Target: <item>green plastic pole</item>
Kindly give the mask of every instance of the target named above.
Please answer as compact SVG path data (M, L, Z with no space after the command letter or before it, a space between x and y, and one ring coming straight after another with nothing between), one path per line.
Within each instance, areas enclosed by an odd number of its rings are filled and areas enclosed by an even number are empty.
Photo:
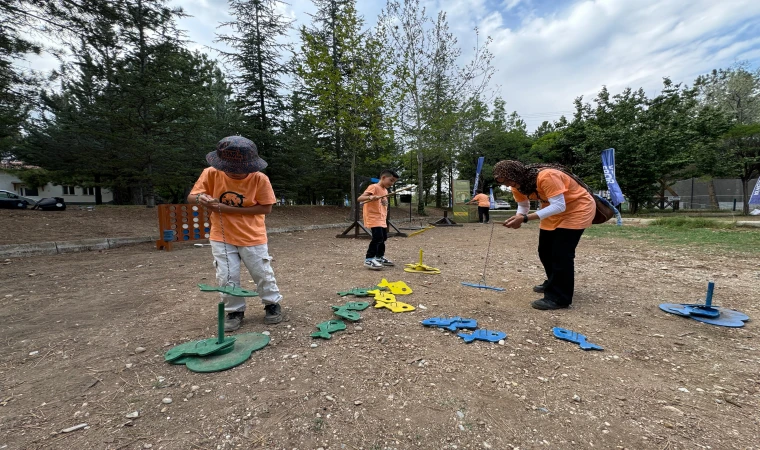
M218 339L217 343L220 344L224 342L224 303L219 301L218 306Z

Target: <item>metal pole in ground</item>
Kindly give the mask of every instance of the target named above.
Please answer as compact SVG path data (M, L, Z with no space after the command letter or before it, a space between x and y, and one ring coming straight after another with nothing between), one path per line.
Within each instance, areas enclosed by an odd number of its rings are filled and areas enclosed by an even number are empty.
M689 209L694 209L693 203L694 197L694 177L692 177L691 180L691 193L690 204Z

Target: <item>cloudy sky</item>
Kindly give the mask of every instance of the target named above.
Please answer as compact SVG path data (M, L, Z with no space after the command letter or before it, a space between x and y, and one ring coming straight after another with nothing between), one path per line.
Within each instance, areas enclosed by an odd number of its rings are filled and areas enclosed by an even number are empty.
M465 63L475 42L473 28L478 27L482 34L494 38L491 45L496 71L491 88L506 100L508 111L516 110L532 129L544 120L556 120L562 114L571 115L573 99L581 94L590 101L604 84L615 94L626 87L642 87L651 95L658 92L663 77L691 84L696 76L716 68L727 67L738 61L748 61L755 67L760 66L760 0L422 0L431 15L442 9L447 12L451 29L458 38ZM226 0L172 0L173 5L180 6L191 16L179 22L192 41L192 47L213 53L215 35L219 23L229 19ZM291 0L282 10L296 21L295 27L308 23L315 8L310 0ZM357 8L368 26L373 25L384 4L383 0L358 0Z
M614 93L628 87L642 87L650 94L657 94L663 77L691 84L696 76L716 68L727 67L738 61L747 60L754 66L760 65L760 0L590 0L568 1L546 0L431 0L424 2L429 12L446 11L452 30L458 38L465 61L474 45L474 27L494 39L491 45L496 71L491 87L506 100L508 109L518 111L532 129L544 120L556 120L560 115L572 113L574 97L582 95L590 101L604 84ZM225 0L175 0L174 4L181 6L193 17L184 19L181 23L197 46L218 46L213 42L217 24L229 18ZM307 24L314 7L310 0L293 0L283 7L298 25ZM358 10L368 25L374 24L383 5L382 1L358 0Z

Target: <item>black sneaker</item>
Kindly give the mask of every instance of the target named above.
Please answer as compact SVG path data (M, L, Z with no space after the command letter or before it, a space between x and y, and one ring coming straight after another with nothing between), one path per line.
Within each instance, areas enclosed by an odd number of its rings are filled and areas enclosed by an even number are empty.
M267 324L272 324L281 323L282 319L281 307L280 307L279 303L269 304L265 305L265 315L264 322Z
M556 302L544 298L533 301L531 304L532 307L539 310L554 310L568 308L569 304L564 306L556 303Z
M244 311L240 311L238 312L233 312L227 313L224 324L224 329L226 332L230 331L234 331L238 330L241 326L242 321L244 317Z
M375 258L368 258L370 259L365 259L364 263L364 267L371 270L382 270L383 266L382 262L381 262Z
M376 260L382 264L384 266L388 266L390 267L395 266L395 263L383 257L376 258Z
M532 289L534 292L539 293L544 293L545 291L546 280L545 282L539 285L534 286Z

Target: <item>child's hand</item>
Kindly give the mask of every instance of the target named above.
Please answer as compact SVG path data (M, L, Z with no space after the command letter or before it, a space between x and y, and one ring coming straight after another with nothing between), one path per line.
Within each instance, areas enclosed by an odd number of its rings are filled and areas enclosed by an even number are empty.
M204 206L209 207L216 207L218 204L218 200L204 193L200 195L198 199L200 203Z

